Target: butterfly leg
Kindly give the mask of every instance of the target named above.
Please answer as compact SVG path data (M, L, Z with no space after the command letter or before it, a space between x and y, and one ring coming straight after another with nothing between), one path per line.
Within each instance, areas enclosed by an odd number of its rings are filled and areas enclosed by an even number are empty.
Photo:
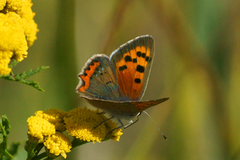
M113 129L106 134L105 138L111 133L115 130L123 127L124 126L122 122L119 118L117 118L119 122L121 125Z
M137 115L137 120L134 121L134 123L131 119L130 122L130 123L125 126L124 125L124 129L125 129L134 124L139 120L139 116L140 116L142 112L139 112Z
M107 119L106 119L93 128L94 130L96 128L105 122L115 117L113 116L109 118ZM98 113L100 114L104 113L103 111L102 113Z

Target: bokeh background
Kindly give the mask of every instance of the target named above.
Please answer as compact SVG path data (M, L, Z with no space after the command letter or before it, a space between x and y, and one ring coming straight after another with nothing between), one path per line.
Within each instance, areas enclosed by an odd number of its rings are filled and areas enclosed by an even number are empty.
M50 68L30 78L39 82L45 93L23 84L6 81L0 78L0 114L6 114L10 120L12 127L8 142L19 141L25 141L27 137L27 118L33 115L38 110L46 110L52 108L56 108L68 111L76 107L91 106L78 97L74 90L78 82L77 75L88 59L94 54L103 53L108 55L120 45L137 36L148 34L152 35L155 41L155 57L146 93L144 99L154 99L164 97L171 97L168 101L147 110L167 137L167 142L163 139L155 126L145 114L141 115L139 122L125 130L119 142L109 141L94 144L89 143L75 149L68 155L67 159L128 160L135 159L139 160L180 159L184 160L189 159L240 159L240 28L240 1L234 0L153 0L111 0L88 1L78 0L58 1L60 0L42 1L33 0L33 10L36 14L35 19L39 29L35 43L29 50L28 58L21 62L13 71L17 73L37 68L43 65L51 66Z

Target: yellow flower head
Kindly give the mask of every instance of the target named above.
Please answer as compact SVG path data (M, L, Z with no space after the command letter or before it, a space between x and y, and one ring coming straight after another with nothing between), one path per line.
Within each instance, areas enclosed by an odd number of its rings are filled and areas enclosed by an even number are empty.
M83 141L87 141L89 142L91 141L96 142L94 141L100 142L105 139L106 135L112 130L117 127L117 124L109 120L104 123L100 125L99 124L105 120L106 119L108 119L102 114L98 111L94 111L86 108L86 107L82 108L77 108L72 110L65 116L64 121L65 122L67 131L70 135L75 137ZM114 140L119 140L121 133L122 135L121 129L115 129L109 136Z
M63 118L66 114L66 112L60 110L54 109L50 109L46 111L37 111L34 116L32 116L27 120L28 124L28 135L29 139L27 144L25 147L26 149L30 149L32 148L28 146L32 144L38 145L36 144L38 143L43 143L49 156L56 156L60 155L64 157L65 158L67 157L66 153L70 152L71 147L71 143L67 137L62 133L58 132L59 131L65 131L65 126L63 122ZM37 139L37 143L36 142Z
M21 61L26 58L28 53L27 51L29 46L31 46L36 39L36 34L38 30L36 24L33 19L35 13L32 12L31 7L32 5L31 0L0 0L0 36L1 34L0 43L0 75L5 74L9 74L11 70L8 66L8 64L12 58L14 58L19 61Z
M47 152L49 156L49 157L53 157L57 156L61 154L61 156L65 158L67 157L66 153L70 152L72 147L68 137L62 133L58 132L55 133L57 134L54 134L48 137L44 143L45 147L47 148Z
M66 158L68 152L70 152L73 142L73 147L75 147L84 143L92 141L93 142L100 142L110 138L118 142L122 134L121 129L112 130L117 127L117 124L108 119L102 114L98 110L94 111L86 108L87 107L81 108L80 107L67 112L56 109L50 109L46 111L37 111L34 116L32 116L27 120L28 124L28 137L29 139L26 144L25 148L28 153L31 153L30 158L35 156L31 154L37 153L41 150L36 151L39 145L43 147L44 146L49 157L55 157L60 155ZM67 136L62 133L63 131L67 131L69 135L73 136L75 141L70 142ZM106 121L100 125L99 124L105 120ZM76 142L80 139L80 143ZM108 137L105 136L108 135Z
M35 137L41 141L43 141L44 137L54 134L55 134L56 131L63 131L65 130L65 126L63 122L62 123L64 115L66 115L66 112L60 110L54 109L50 109L45 112L43 111L37 111L35 114L35 116L32 116L27 120L28 124L28 130L29 128L28 134L29 134L34 137Z
M46 111L38 111L34 114L37 116L42 118L46 120L50 123L54 125L56 130L59 131L63 131L67 130L65 128L65 124L63 122L63 117L68 113L66 112L58 109L52 108L54 109L50 109Z
M13 55L13 52L11 51L0 51L0 75L5 75L10 73L11 72L11 68L8 68L8 64L10 63L12 55Z
M32 117L28 118L27 123L28 121L28 134L32 136L33 137L37 138L40 141L38 142L43 142L45 137L46 136L50 135L55 134L55 126L47 121L47 120L40 118L42 117L34 116L30 116Z

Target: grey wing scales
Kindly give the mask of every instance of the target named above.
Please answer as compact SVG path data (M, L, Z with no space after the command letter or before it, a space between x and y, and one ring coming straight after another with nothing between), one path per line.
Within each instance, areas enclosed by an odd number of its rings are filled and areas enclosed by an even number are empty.
M117 84L116 75L107 56L103 54L97 54L90 58L85 65L81 72L78 76L80 80L80 81L76 89L80 96L104 99L115 100L119 99L120 95L119 94L119 88Z

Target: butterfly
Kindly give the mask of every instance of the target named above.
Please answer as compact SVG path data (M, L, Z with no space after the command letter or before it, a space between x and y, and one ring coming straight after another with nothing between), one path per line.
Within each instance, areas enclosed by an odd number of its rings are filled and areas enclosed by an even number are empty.
M79 93L81 97L86 99L89 103L105 112L109 113L113 117L117 118L121 125L119 128L124 126L124 128L125 128L136 122L132 122L131 118L137 116L137 120L139 115L145 110L150 107L154 106L165 101L170 98L163 98L154 100L142 101L141 100L145 92L149 77L152 65L154 54L154 42L152 36L148 35L144 35L135 38L122 45L117 49L111 53L110 58L104 54L97 54L91 57L86 63L82 70L78 76L80 81L76 89L77 93ZM120 119L129 119L129 124L125 126L123 124Z

